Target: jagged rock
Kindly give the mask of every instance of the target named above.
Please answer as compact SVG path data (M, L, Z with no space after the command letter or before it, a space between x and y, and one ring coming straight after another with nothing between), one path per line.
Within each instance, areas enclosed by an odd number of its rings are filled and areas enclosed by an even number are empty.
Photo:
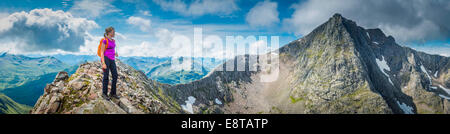
M44 89L44 93L49 93L51 88L51 84L46 84L46 87Z
M48 111L45 112L49 113L55 113L58 109L60 105L60 102L55 102L51 103L51 104L48 110Z
M85 86L82 80L81 81L81 77L79 77L69 82L68 85L74 90L80 90Z
M66 72L59 72L56 76L54 81L59 81L68 79L68 73Z
M122 109L128 113L137 114L141 114L144 113L136 109L135 108L128 100L129 99L121 98L120 98L117 103L118 103L118 104Z

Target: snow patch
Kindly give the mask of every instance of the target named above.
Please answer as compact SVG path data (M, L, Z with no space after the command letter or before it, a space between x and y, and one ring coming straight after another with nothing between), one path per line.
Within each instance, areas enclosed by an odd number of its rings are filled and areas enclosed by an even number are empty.
M373 43L378 45L379 43L374 41Z
M219 105L223 104L222 103L218 98L215 98L215 103Z
M398 106L400 107L405 114L414 114L413 109L413 108L404 103L399 103L401 102L397 101Z
M450 100L450 97L440 94L439 95L440 97L445 99Z
M186 105L181 105L182 109L189 112L189 113L193 113L193 109L192 106L195 102L196 98L192 96L189 96L187 101L185 101L186 103Z
M450 95L450 89L448 89L442 86L443 85L437 85L442 89L449 95Z
M370 36L368 32L366 32L368 38L370 39Z
M432 86L429 88L436 90L437 88L438 87Z
M376 60L376 62L379 68L383 74L387 77L388 77L389 82L393 85L394 85L389 76L384 70L390 71L390 68L387 63L384 59L384 57L383 55L381 60L380 61L377 57Z
M437 75L439 71L436 71L434 75L434 77L438 78L437 77Z
M426 73L427 76L430 82L430 86L432 84L432 80L430 76L423 65L421 65L420 67L422 71L422 72Z

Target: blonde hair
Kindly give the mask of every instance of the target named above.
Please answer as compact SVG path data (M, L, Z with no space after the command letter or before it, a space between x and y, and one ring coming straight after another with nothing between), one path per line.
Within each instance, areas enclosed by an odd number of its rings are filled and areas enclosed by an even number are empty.
M105 29L104 37L106 38L108 33L112 32L114 29L113 27L109 27Z

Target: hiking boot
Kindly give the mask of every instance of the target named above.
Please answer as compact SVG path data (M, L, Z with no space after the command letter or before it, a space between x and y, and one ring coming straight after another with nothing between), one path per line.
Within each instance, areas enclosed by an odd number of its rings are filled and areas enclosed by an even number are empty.
M107 100L109 101L110 99L108 95L107 97L107 95L102 93L102 97Z
M120 99L120 97L116 95L111 95L110 97L114 99Z

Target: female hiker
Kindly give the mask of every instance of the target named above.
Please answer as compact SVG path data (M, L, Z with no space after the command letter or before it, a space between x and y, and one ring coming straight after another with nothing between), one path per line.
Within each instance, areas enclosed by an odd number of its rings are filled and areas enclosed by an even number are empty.
M115 61L115 57L118 57L118 55L115 51L116 43L115 45L115 40L113 39L115 36L115 31L113 27L109 27L105 29L104 37L101 42L100 45L101 49L100 53L101 61L103 72L102 94L102 97L108 100L110 99L109 97L116 99L120 99L119 98L116 93L116 88L117 80L118 76ZM110 71L111 71L112 77L112 81L111 90L108 98L108 94L109 72Z

